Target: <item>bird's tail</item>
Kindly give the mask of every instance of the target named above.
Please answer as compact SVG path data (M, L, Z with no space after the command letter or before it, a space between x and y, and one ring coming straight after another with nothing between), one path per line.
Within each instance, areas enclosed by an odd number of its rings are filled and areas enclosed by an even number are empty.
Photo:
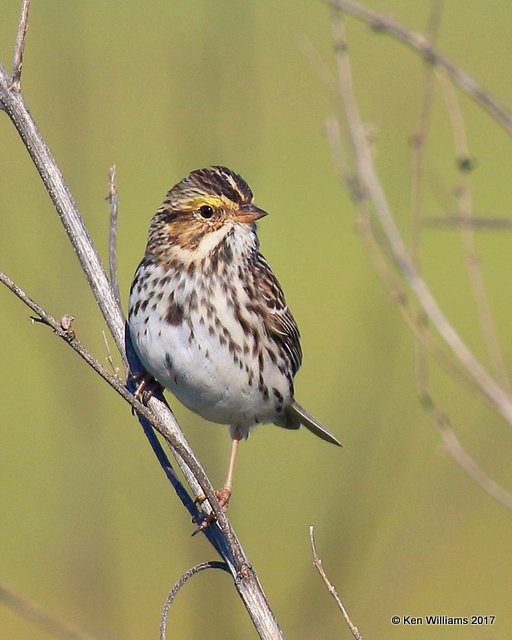
M294 400L285 410L286 422L283 426L287 428L296 429L302 424L304 426L310 431L320 438L328 442L338 446L342 446L340 442L328 431L311 415Z

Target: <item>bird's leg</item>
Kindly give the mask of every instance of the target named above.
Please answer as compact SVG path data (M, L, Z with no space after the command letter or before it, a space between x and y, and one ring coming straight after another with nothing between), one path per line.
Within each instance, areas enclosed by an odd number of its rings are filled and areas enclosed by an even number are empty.
M221 506L225 510L227 510L232 492L232 488L235 464L239 445L241 438L241 433L237 430L233 435L230 459L226 481L222 489L216 492L217 497Z
M232 438L232 442L230 459L226 481L222 489L214 492L223 510L226 511L228 507L232 491L234 471L238 448L242 436L238 430L236 430ZM206 500L206 496L202 495L196 498L196 503L201 504Z

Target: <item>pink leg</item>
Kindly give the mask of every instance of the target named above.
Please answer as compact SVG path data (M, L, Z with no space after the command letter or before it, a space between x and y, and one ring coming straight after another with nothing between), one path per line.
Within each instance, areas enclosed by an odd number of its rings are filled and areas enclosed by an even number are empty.
M232 491L234 471L238 448L241 438L240 432L236 431L232 441L231 453L227 477L223 489L217 492L217 496L223 509L226 510L228 506Z

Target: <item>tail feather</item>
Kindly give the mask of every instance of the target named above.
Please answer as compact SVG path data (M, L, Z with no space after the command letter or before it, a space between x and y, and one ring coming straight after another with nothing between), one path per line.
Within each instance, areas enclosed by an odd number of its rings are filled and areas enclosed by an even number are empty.
M329 432L311 415L294 400L287 408L286 411L287 424L285 426L288 428L299 428L300 423L310 431L323 440L341 447L341 443Z

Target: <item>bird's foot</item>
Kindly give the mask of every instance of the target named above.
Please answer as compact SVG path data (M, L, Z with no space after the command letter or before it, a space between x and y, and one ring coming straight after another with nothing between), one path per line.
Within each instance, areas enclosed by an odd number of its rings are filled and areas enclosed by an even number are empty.
M225 486L220 490L215 491L215 494L223 511L227 511L232 492L231 488ZM214 512L211 512L200 522L198 528L192 533L192 537L205 529L217 519ZM207 500L207 495L201 495L195 498L195 504L200 505Z
M221 490L217 490L214 492L221 507L225 512L229 505L230 500L232 492L230 487L225 486ZM195 502L197 505L201 505L207 500L207 496L203 494L195 498Z
M152 396L163 391L163 386L150 375L144 371L137 374L130 374L131 379L137 383L137 386L134 393L133 392L134 397L145 405L147 405Z

